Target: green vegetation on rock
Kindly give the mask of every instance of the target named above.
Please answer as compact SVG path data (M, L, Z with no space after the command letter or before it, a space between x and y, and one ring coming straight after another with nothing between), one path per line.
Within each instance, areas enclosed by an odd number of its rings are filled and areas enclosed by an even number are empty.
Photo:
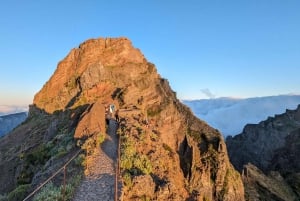
M28 192L29 188L30 188L30 184L22 184L24 185L20 185L15 189L7 195L7 197L8 201L18 201L23 200Z
M71 183L66 184L65 188L65 190L63 185L58 186L54 185L52 182L48 183L45 187L44 186L41 190L35 197L34 195L33 201L44 201L63 200L67 201L71 200L79 183L81 179L81 175L78 175L74 177L73 178L70 182Z
M133 175L146 174L150 174L152 171L152 166L150 161L146 155L139 154L137 153L134 145L132 140L128 137L122 136L121 155L121 168L124 170L128 171Z

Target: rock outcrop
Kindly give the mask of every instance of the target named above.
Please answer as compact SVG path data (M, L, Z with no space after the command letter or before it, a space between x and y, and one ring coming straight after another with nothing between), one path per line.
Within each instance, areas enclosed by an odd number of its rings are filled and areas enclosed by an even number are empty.
M243 180L245 187L246 200L254 201L255 200L264 200L269 201L277 200L290 201L294 201L298 200L297 196L292 189L281 175L279 172L273 171L268 172L267 175L260 170L255 166L251 164L244 165L243 174Z
M239 170L244 172L247 176L243 180L245 184L247 194L250 200L256 200L256 197L250 197L256 193L248 193L253 191L254 188L257 193L257 197L263 200L299 200L300 198L299 180L300 168L299 153L300 155L300 106L295 110L288 110L283 114L268 119L257 124L247 125L242 134L232 137L227 137L226 142L231 162Z
M226 145L220 133L195 117L190 110L176 98L176 93L172 91L167 80L160 77L156 70L155 66L147 61L139 50L133 47L128 39L124 38L108 39L101 38L88 40L75 49L71 50L67 57L60 62L55 72L50 79L36 95L30 111L30 117L24 125L18 129L24 130L28 125L27 135L35 139L35 144L29 138L22 142L22 149L14 149L15 154L6 156L12 160L3 157L0 161L0 167L4 168L4 163L8 163L18 171L8 171L8 175L16 179L11 182L10 186L0 189L4 193L12 190L20 180L21 173L26 173L26 181L22 180L23 183L37 183L38 178L34 176L38 173L42 176L50 173L41 171L51 167L50 162L61 156L46 155L35 169L29 173L25 171L23 161L18 157L21 153L26 156L42 144L49 144L50 148L56 147L60 141L71 135L80 143L94 138L101 133L105 133L105 106L112 103L119 109L120 123L119 131L121 148L121 174L124 182L122 190L123 200L139 200L143 199L162 200L217 200L240 201L244 200L244 190L240 175L234 169L229 161ZM0 147L7 146L12 140L25 134L19 130L12 133L5 139L0 141ZM75 143L67 141L65 146L58 147L66 152L63 156L67 158L69 153L76 149ZM0 186L6 182L9 177L2 177L0 181ZM36 128L37 121L43 121L43 127ZM149 191L145 191L144 187L149 187ZM64 149L66 145L69 149Z
M18 113L12 114L0 116L0 137L8 133L24 121L27 117L27 113L25 112L22 112Z

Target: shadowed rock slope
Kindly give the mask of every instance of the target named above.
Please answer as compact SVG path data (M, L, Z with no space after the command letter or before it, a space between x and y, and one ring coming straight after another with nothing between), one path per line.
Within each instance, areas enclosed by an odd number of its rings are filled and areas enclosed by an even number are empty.
M227 137L226 142L229 152L230 159L234 166L244 174L243 178L246 190L248 200L300 200L300 182L299 178L300 170L300 162L299 158L300 150L300 106L295 110L288 110L284 113L268 119L257 124L247 125L244 129L243 133L234 137Z
M6 175L0 177L0 192L9 192L21 185L28 184L32 187L45 176L51 174L50 167L59 166L57 159L69 158L73 150L84 149L85 157L85 165L82 170L74 164L68 175L73 175L81 171L88 175L87 167L90 168L89 157L96 153L94 149L99 147L98 138L106 134L104 119L104 106L111 103L115 104L119 110L120 122L118 133L120 137L121 151L120 163L123 186L121 193L123 200L216 200L240 201L244 199L244 191L242 181L239 174L230 164L225 143L220 133L195 117L190 110L179 101L169 85L167 80L160 77L156 70L155 66L147 61L139 50L133 47L127 38L100 38L86 41L77 48L72 50L58 65L57 69L50 79L36 95L26 123L0 141L0 150L6 157L0 159L0 169L10 167ZM37 151L40 146L45 146L48 151L45 157L39 161L34 170L27 174L24 169L25 159L27 166L33 165L37 159L33 161L28 159L28 155ZM21 172L26 173L26 181L20 182ZM64 150L61 154L51 152L53 148ZM10 143L14 143L13 150ZM18 143L13 140L20 139ZM8 180L10 184L5 186Z

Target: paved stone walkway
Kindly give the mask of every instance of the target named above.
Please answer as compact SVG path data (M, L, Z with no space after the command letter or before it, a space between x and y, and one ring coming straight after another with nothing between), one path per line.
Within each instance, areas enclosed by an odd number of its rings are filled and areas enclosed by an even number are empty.
M117 159L118 141L116 133L117 128L118 124L115 120L111 119L109 123L108 131L107 132L108 134L105 140L91 157L86 160L90 160L88 164L92 164L87 167L86 175L77 190L73 199L73 201L114 201L115 191L115 176L117 164Z

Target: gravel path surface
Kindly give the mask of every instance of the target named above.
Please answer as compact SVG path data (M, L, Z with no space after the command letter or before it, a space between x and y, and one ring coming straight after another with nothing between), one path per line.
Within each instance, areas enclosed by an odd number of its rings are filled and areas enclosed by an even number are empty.
M111 119L109 123L108 131L107 132L108 134L105 140L96 151L89 159L91 161L90 166L87 170L87 174L82 181L75 194L73 201L113 201L115 196L115 178L117 162L118 138L116 132L118 124L115 120Z

